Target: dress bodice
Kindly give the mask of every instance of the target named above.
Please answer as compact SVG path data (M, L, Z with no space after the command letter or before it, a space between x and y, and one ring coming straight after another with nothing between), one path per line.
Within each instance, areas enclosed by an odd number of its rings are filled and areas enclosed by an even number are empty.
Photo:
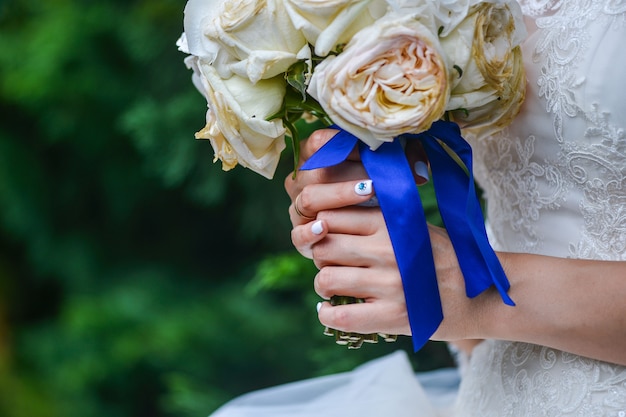
M528 81L527 98L521 113L508 130L497 136L474 143L476 158L476 176L486 193L489 223L494 245L498 249L566 257L614 260L626 260L626 78L623 73L626 62L626 1L558 0L529 0L525 8L527 13L542 11L550 14L537 17L524 48Z
M485 192L490 239L497 250L532 253L563 257L626 261L626 78L623 73L626 62L626 0L521 0L529 28L529 36L524 46L528 83L527 97L521 112L510 127L495 137L471 141L474 149L476 178ZM462 416L605 416L626 417L626 368L589 359L539 346L501 341L486 341L475 349L462 384L457 415Z

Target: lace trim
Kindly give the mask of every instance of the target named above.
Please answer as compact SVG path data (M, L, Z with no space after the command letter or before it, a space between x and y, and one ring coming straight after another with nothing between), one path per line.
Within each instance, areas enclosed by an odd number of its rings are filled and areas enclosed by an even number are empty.
M585 78L577 76L580 58L589 48L589 35L585 29L591 21L602 19L608 27L621 20L622 24L626 21L626 0L620 0L608 1L604 5L600 2L592 0L580 1L558 2L558 13L548 17L542 17L536 21L537 27L542 30L542 37L535 47L533 61L542 65L542 71L537 81L539 88L539 96L546 100L546 110L554 115L554 126L557 139L563 142L563 122L565 117L573 117L584 112L577 104L577 90L585 83Z
M575 184L583 190L583 198L579 205L584 221L584 227L579 244L571 244L569 249L571 256L578 258L613 260L626 260L626 168L623 163L626 159L626 133L624 129L609 123L610 115L598 111L598 106L594 105L592 110L585 115L589 124L584 137L594 144L586 146L571 144L564 146L566 168Z
M504 417L532 416L575 417L626 417L626 367L605 363L549 348L529 344L498 341L487 341L476 348L470 363L470 368L462 383L459 400L459 416Z
M582 56L588 52L590 36L586 30L591 21L601 21L609 27L616 24L625 22L626 1L616 0L605 2L586 0L582 1L557 2L560 10L552 16L540 18L536 23L544 35L535 47L533 60L541 64L542 69L538 79L539 97L545 98L546 110L553 115L553 126L556 139L562 146L560 161L565 161L565 166L560 168L573 185L582 189L585 196L579 205L584 221L584 230L580 241L570 244L569 255L580 258L623 259L626 246L626 229L620 223L626 223L626 216L622 207L624 201L623 174L624 130L609 123L609 113L600 111L597 103L592 104L592 109L580 108L579 90L585 82L585 77L577 75ZM582 143L573 141L564 142L564 120L578 116L587 121L587 128L584 136L587 140Z
M519 0L523 13L528 16L535 16L533 17L544 15L556 11L560 7L564 0Z
M515 234L516 243L497 248L532 253L540 253L543 246L544 235L536 225L539 221L541 212L545 210L557 210L564 201L568 188L563 173L554 162L546 161L538 162L534 160L536 138L532 135L523 140L510 137L510 132L506 131L501 136L476 143L474 149L477 155L483 155L481 164L476 164L476 176L485 190L488 211L487 216L490 220L495 219L496 224L507 224ZM491 231L496 242L512 242L506 235L504 229L496 227Z

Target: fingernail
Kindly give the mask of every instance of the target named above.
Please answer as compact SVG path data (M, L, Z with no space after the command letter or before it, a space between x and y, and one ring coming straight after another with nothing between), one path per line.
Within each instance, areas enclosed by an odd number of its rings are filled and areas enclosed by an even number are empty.
M323 227L322 222L321 220L318 220L311 225L311 229L312 233L316 235L320 235L323 231Z
M427 180L429 179L428 167L426 163L422 161L416 161L414 165L414 170L417 175Z
M366 180L360 182L355 185L354 189L356 194L359 195L363 196L368 195L372 193L372 181L370 180Z
M319 312L322 306L322 302L318 302L316 306L316 309L319 314Z

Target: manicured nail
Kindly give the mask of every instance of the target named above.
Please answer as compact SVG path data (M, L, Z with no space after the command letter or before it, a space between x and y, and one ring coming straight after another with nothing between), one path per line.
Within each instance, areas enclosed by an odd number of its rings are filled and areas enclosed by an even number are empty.
M372 181L370 180L366 180L356 184L354 188L356 194L359 195L363 196L368 195L372 193Z
M417 175L427 180L429 179L428 167L426 163L422 161L416 161L414 165L414 170Z
M311 229L312 233L316 235L320 235L323 231L323 227L322 222L321 220L317 220L311 225Z
M316 306L316 309L319 314L319 312L322 306L322 302L318 302Z

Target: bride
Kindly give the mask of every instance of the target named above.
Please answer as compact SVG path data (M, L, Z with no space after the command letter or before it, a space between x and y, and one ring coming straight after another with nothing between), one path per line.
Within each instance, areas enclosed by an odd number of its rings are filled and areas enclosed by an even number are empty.
M466 297L463 279L455 253L444 229L429 227L444 318L432 339L447 341L462 353L460 388L444 412L453 417L600 416L626 417L626 76L626 0L521 0L529 34L523 46L528 82L526 100L520 114L506 130L490 138L466 138L473 145L475 176L485 193L489 236L511 284L510 294L517 304L514 308L502 303L498 292L489 290L472 299ZM324 300L336 294L364 298L366 303L335 306L326 301L318 304L318 315L322 325L348 332L410 335L403 287L381 210L365 203L376 194L356 154L337 167L297 173L284 181L292 202L289 211L293 226L292 241L297 249L320 269L313 286ZM213 417L314 417L367 417L379 415L430 417L443 414L441 396L429 398L404 358L396 354L363 366L352 372L304 381L243 396L219 409ZM301 163L319 149L336 132L322 129L301 144ZM419 159L414 172L423 183L429 174Z
M524 48L528 81L527 97L521 113L506 131L487 139L473 140L475 175L485 193L489 236L511 283L510 294L518 306L505 306L494 289L472 299L466 298L457 259L444 229L429 228L445 319L432 338L453 343L468 356L453 416L626 416L626 76L626 0L521 0L529 32ZM365 304L333 306L323 301L317 311L323 325L350 332L410 334L400 277L381 213L378 208L354 206L373 197L376 185L368 188L372 194L355 193L355 184L370 184L356 156L338 168L299 173L295 180L288 176L284 184L291 198L292 242L301 253L313 259L320 270L314 287L324 300L337 293L367 299ZM301 160L306 159L333 135L332 131L320 130L302 145Z

